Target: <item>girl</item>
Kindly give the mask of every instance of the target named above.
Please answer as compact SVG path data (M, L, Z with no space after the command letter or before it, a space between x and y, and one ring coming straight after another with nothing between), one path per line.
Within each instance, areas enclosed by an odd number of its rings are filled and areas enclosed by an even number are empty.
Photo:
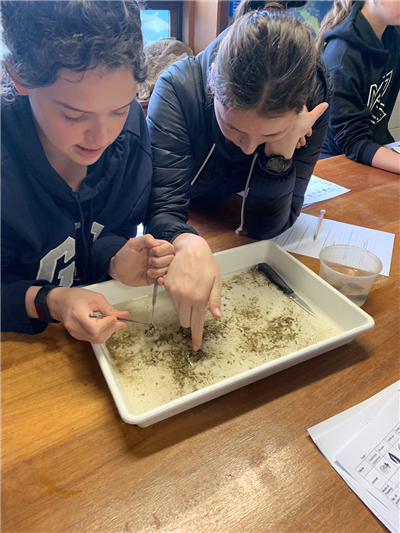
M4 63L6 74L2 82L2 207L2 240L1 244L2 262L2 331L41 333L49 322L61 321L74 338L97 343L104 342L115 331L127 326L116 318L126 318L128 313L116 311L100 294L80 288L70 288L111 278L133 286L151 284L156 278L165 274L172 259L173 246L168 242L157 241L150 235L134 239L137 225L144 219L150 191L152 171L150 146L142 109L135 99L137 83L143 81L146 75L139 8L134 0L105 2L69 1L2 1L2 21L5 43L9 51ZM96 310L108 316L102 321L88 315Z
M334 85L334 92L331 108L331 116L327 138L322 151L322 158L343 153L352 160L396 173L400 173L400 155L383 146L394 141L388 129L388 123L393 110L400 87L400 0L369 0L365 1L335 0L333 8L324 18L316 43L330 71Z
M207 302L214 317L221 318L220 303L221 280L218 268L205 241L187 223L190 199L230 195L245 190L238 231L242 231L245 224L248 235L256 239L272 238L290 227L300 214L306 188L325 139L329 117L326 111L330 95L329 75L322 61L318 60L312 36L307 28L274 2L263 11L251 11L251 2L246 2L244 13L199 56L182 59L168 69L158 80L148 107L148 123L153 153L153 185L145 229L158 237L174 243L175 257L165 281L165 287L173 300L183 327L192 327L192 340L195 351L200 347Z

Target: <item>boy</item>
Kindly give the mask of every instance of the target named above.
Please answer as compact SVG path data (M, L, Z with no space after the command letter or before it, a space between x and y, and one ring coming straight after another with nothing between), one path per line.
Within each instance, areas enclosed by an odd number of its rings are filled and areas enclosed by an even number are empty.
M126 318L129 313L117 311L99 294L77 287L113 278L131 286L151 284L166 273L173 256L173 246L168 242L156 240L150 235L136 238L136 226L144 220L150 191L152 171L151 150L143 112L135 98L137 85L146 75L139 7L134 0L102 2L72 1L2 1L3 36L9 52L3 64L2 101L2 331L41 333L49 322L60 321L75 339L104 343L113 332L126 326L125 322L117 322L117 318ZM89 314L98 311L108 316L102 320L90 318Z

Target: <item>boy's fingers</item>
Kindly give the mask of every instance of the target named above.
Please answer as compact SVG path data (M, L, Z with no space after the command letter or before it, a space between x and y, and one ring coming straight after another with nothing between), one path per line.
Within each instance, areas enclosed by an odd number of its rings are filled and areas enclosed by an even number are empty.
M172 244L167 242L162 242L161 244L151 247L149 251L151 257L161 257L169 255L173 255L174 249Z

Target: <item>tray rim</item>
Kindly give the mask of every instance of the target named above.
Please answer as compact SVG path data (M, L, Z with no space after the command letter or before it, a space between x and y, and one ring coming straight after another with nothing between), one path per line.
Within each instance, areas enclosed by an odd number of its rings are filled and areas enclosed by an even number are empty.
M286 355L207 386L137 415L131 413L128 408L115 379L109 362L102 344L91 344L105 379L121 417L126 423L145 427L240 388L322 354L348 343L361 333L372 328L375 323L372 317L332 287L324 280L273 241L259 241L213 254L218 262L241 250L240 257L246 257L249 252L261 252L267 253L270 249L286 258L289 262L293 262L306 276L310 276L329 292L333 294L334 299L348 307L364 321L360 325L333 337L319 342ZM123 290L134 291L138 294L138 298L151 294L152 286L138 288L128 287L114 280L111 280L85 287L86 289L97 291L101 289L118 286ZM239 267L223 273L235 272ZM303 297L302 292L293 286ZM268 262L275 268L272 263L268 257Z

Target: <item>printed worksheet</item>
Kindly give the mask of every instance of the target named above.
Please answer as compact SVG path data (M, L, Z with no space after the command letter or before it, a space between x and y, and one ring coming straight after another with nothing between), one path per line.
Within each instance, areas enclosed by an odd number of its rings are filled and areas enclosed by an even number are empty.
M336 460L353 478L370 492L387 507L395 513L400 513L400 494L399 490L400 474L400 416L399 391L383 409L352 441L336 455Z
M394 234L348 224L324 218L317 238L314 242L313 236L318 223L318 217L301 213L294 225L283 233L272 240L287 251L311 257L318 258L320 252L324 247L335 244L349 244L363 248L373 253L381 259L383 266L381 275L389 276L394 240Z
M314 175L312 175L306 190L304 198L303 208L308 206L314 203L327 200L343 194L351 190L331 182L324 180ZM244 197L244 191L240 191L242 192L236 193L240 196Z
M308 184L304 199L303 208L310 205L310 204L330 199L350 191L351 190L331 182L324 180L314 175L312 175Z
M392 533L400 533L399 490L399 470L397 461L399 457L400 401L399 380L377 394L343 412L308 429L309 433L316 445L337 472L360 498Z

